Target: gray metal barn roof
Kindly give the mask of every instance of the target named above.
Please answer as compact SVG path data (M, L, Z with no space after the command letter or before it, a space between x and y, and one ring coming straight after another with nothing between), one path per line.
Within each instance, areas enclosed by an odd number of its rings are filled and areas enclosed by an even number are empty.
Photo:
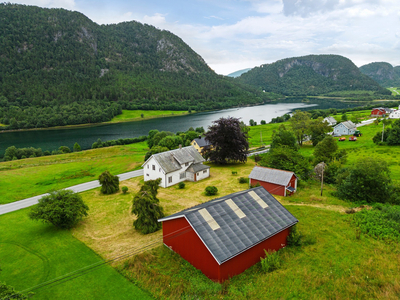
M219 264L223 263L252 247L280 232L296 224L298 220L269 193L262 187L258 187L251 189L228 195L199 205L158 220L160 222L185 217L202 241Z
M172 150L165 152L154 154L152 155L159 164L166 174L181 169L181 165L186 163L193 162L193 164L201 163L205 161L204 159L193 146L189 146L185 147Z
M293 175L297 176L292 172L288 171L269 168L257 166L255 166L249 176L249 178L262 181L280 185L284 186L288 185Z

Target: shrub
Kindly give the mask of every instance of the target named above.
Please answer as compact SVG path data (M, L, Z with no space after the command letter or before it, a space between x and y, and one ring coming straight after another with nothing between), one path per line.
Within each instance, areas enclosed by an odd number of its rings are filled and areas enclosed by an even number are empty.
M180 182L178 185L179 189L184 189L185 187L185 183L184 182Z
M231 171L232 175L237 175L237 171L232 171L232 173Z
M250 182L249 181L249 179L244 177L240 177L238 180L240 184L241 183L242 184Z
M68 190L60 190L49 193L51 194L40 198L38 205L34 206L29 213L29 217L34 220L41 220L46 223L50 223L59 228L68 229L73 227L85 216L87 216L88 206L83 201L81 195Z
M217 187L213 186L207 186L205 189L205 194L208 196L212 196L217 194L218 192L218 191Z
M128 190L128 187L124 186L121 188L121 189L124 195L125 194L126 194Z
M73 147L73 151L76 152L82 151L81 150L81 146L76 142Z
M71 153L71 151L69 147L65 146L61 146L60 148L59 146L59 151L61 151L63 153Z
M264 249L266 256L265 258L261 258L261 267L263 271L267 273L271 272L280 268L283 262L278 252L277 251L269 250L268 252Z
M287 246L290 247L297 247L302 245L302 237L303 237L299 231L298 230L296 225L295 225L291 227L290 232L287 238Z
M99 181L102 186L101 189L101 193L106 194L111 194L117 192L119 189L119 180L118 176L115 176L109 173L109 171L104 171L99 177Z

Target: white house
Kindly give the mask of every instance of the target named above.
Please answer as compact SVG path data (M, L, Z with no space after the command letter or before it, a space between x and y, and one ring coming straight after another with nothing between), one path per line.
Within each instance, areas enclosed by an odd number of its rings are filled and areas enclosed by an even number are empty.
M152 155L142 166L144 171L144 181L153 180L161 178L160 186L165 188L186 180L193 181L198 181L210 176L210 167L202 164L205 160L193 146L189 146Z
M389 114L389 118L392 119L400 119L400 106L399 104L399 108L398 110L394 110Z
M334 127L334 134L335 136L346 135L350 135L354 134L357 129L355 124L351 121L347 121L340 123L335 126Z
M328 123L329 126L333 126L337 124L337 123L336 119L331 116L329 116L325 118L324 117L323 121Z

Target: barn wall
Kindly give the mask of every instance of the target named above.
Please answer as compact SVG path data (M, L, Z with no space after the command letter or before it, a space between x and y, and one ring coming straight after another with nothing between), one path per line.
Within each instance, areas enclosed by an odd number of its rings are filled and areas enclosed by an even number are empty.
M220 276L219 281L221 282L232 277L241 273L247 269L260 261L260 257L265 257L264 249L269 250L274 250L276 251L282 248L286 245L286 240L290 229L286 229L259 244L258 244L244 252L222 264L220 267Z
M297 179L295 175L293 175L290 181L288 186L290 186L296 189L297 189ZM290 195L293 194L288 191L287 192L287 195Z
M260 181L252 178L250 179L250 183L253 187L254 186L258 183L263 187L269 192L272 194L276 195L285 196L285 187L283 186L277 185L275 184L262 181Z
M218 278L219 265L210 253L186 219L182 217L182 218L175 219L163 222L163 242L179 255L205 274L209 278L217 282Z

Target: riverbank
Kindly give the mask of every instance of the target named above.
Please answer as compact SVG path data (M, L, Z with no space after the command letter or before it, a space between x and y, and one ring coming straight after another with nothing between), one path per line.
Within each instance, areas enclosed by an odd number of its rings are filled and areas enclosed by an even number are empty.
M123 110L121 115L116 116L110 121L99 123L92 123L73 125L60 126L43 128L18 129L16 130L1 130L1 127L6 125L0 124L0 133L11 132L22 132L29 131L48 130L71 129L90 127L121 123L148 120L158 118L170 117L174 117L188 115L195 112L194 110L190 113L187 111L154 111L136 110L132 111L128 110Z

